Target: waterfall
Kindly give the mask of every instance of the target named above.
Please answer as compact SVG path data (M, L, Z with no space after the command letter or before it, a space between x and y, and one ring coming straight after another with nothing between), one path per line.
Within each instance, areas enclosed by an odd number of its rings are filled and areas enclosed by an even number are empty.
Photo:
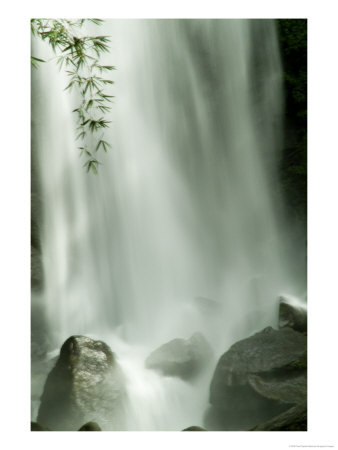
M144 369L143 358L159 345L177 337L188 338L194 331L202 331L218 355L226 350L233 342L267 326L277 324L277 296L284 291L297 294L301 288L294 274L294 265L286 231L277 170L282 144L282 120L283 102L280 59L275 24L270 20L107 20L99 33L111 35L111 53L105 56L106 62L117 67L114 73L112 123L107 137L113 149L98 158L102 163L97 176L86 173L76 150L73 99L65 89L67 77L52 64L41 65L33 80L36 85L36 113L37 141L34 149L38 159L43 204L42 239L44 279L43 299L53 348L58 348L70 335L83 334L104 339L119 356L130 383L130 394L135 411L144 409L144 422L129 424L130 429L178 429L189 413L190 418L184 426L201 417L208 400L208 379L192 387L181 381L160 376ZM199 309L197 297L218 301L221 313L211 317ZM177 423L157 416L166 410L177 418ZM42 53L48 56L49 48L37 43ZM198 408L199 416L191 417Z

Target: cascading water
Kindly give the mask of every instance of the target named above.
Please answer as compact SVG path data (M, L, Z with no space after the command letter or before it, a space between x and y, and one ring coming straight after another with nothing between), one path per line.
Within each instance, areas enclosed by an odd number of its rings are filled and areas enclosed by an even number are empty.
M106 58L108 63L116 66L112 123L108 136L113 148L100 158L103 163L96 177L84 172L76 151L74 118L68 92L63 92L66 81L53 65L41 66L33 81L39 84L36 102L38 138L35 147L39 164L43 202L43 225L42 242L45 285L43 294L52 346L57 349L69 335L84 334L105 340L116 353L127 377L130 402L129 421L125 429L177 430L195 423L202 424L202 416L208 401L208 387L214 364L201 380L191 385L175 378L166 378L144 368L144 358L160 344L177 337L187 338L195 331L202 331L218 356L234 342L267 325L275 325L277 318L277 296L282 290L298 294L303 285L294 280L278 187L277 166L282 140L282 97L281 72L277 39L273 20L114 20L105 22L103 33L111 36L111 53ZM209 317L198 308L198 296L213 299L220 303L222 313Z

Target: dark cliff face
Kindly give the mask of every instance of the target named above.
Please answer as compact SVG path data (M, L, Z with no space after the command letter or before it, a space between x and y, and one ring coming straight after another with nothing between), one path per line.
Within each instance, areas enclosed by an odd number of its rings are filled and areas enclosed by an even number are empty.
M289 213L292 218L306 227L307 203L307 19L279 19L277 22L283 70L283 75L285 98L284 129L284 143L283 154L280 169L284 193L287 202Z
M38 132L37 113L39 100L35 99L39 97L36 92L38 84L37 74L32 70L31 101L31 114L32 118L31 125L31 205L31 287L33 292L40 292L43 287L42 252L41 242L42 220L42 197L38 159L37 155L38 147Z
M284 198L285 211L289 228L290 247L288 251L293 255L294 264L293 271L297 283L302 282L302 289L306 291L307 279L307 19L302 19L276 19L283 74L284 100L283 133L281 159L279 165L279 175L282 194Z
M42 257L43 250L41 241L42 227L42 219L43 215L42 211L43 205L38 159L37 155L38 147L38 124L37 113L39 100L38 89L38 80L36 71L32 69L31 102L31 118L32 116L31 128L31 201L30 205L31 209L31 305L31 355L32 361L39 361L46 356L48 348L48 338L46 314L43 298L44 279Z

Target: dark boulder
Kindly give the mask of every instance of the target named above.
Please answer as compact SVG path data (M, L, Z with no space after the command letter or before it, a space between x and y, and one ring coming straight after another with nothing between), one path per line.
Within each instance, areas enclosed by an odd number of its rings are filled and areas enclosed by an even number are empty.
M51 431L50 429L42 426L39 423L35 422L31 422L31 431Z
M82 426L78 431L102 431L99 425L95 422L88 422Z
M291 299L287 297L281 296L279 299L279 327L280 329L288 327L300 332L305 333L307 332L307 311L305 306L300 305L294 303Z
M185 379L191 379L198 375L206 366L212 356L212 351L210 346L204 337L201 333L195 333L188 339L175 339L161 346L149 355L146 361L146 366L147 368L156 370L167 376L176 376Z
M187 428L182 430L183 431L207 431L207 430L201 427L197 426L191 426Z
M296 405L279 415L264 423L253 428L252 431L307 431L307 405L306 401Z
M292 406L305 400L307 391L306 360L307 341L304 335L289 328L278 330L269 327L248 338L235 343L227 352L222 355L217 365L210 387L210 401L212 406L207 412L205 420L208 429L234 430L247 430L258 424L264 422L288 409Z
M123 399L125 393L122 373L116 361L115 355L105 343L82 336L72 336L62 346L59 358L47 378L41 400L37 421L43 425L55 430L77 430L85 423L90 421L94 417L98 419L102 426L111 429L119 429L122 416L121 411Z

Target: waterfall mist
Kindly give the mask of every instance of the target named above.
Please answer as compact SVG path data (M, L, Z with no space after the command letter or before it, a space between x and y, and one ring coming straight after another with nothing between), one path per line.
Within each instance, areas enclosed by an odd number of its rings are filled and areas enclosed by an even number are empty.
M34 149L38 162L42 201L42 244L44 287L41 297L45 308L51 350L58 348L70 335L83 334L105 340L117 355L128 379L130 403L129 421L124 429L176 430L202 421L203 412L208 402L208 386L216 359L203 378L191 385L175 378L165 378L144 368L144 358L159 345L177 337L185 338L200 330L212 345L216 358L237 340L277 322L277 296L285 291L297 296L303 294L304 282L298 275L299 250L293 244L284 211L278 176L278 165L283 142L283 99L280 58L274 20L106 20L102 33L111 35L111 52L104 60L116 67L112 92L115 97L111 114L112 125L106 136L113 148L97 158L102 162L97 176L86 173L76 150L74 117L71 113L75 99L65 92L66 78L53 64L42 65L32 78L36 86L34 121L38 131ZM208 299L218 301L217 314L204 309ZM39 50L49 57L49 49L39 43Z

